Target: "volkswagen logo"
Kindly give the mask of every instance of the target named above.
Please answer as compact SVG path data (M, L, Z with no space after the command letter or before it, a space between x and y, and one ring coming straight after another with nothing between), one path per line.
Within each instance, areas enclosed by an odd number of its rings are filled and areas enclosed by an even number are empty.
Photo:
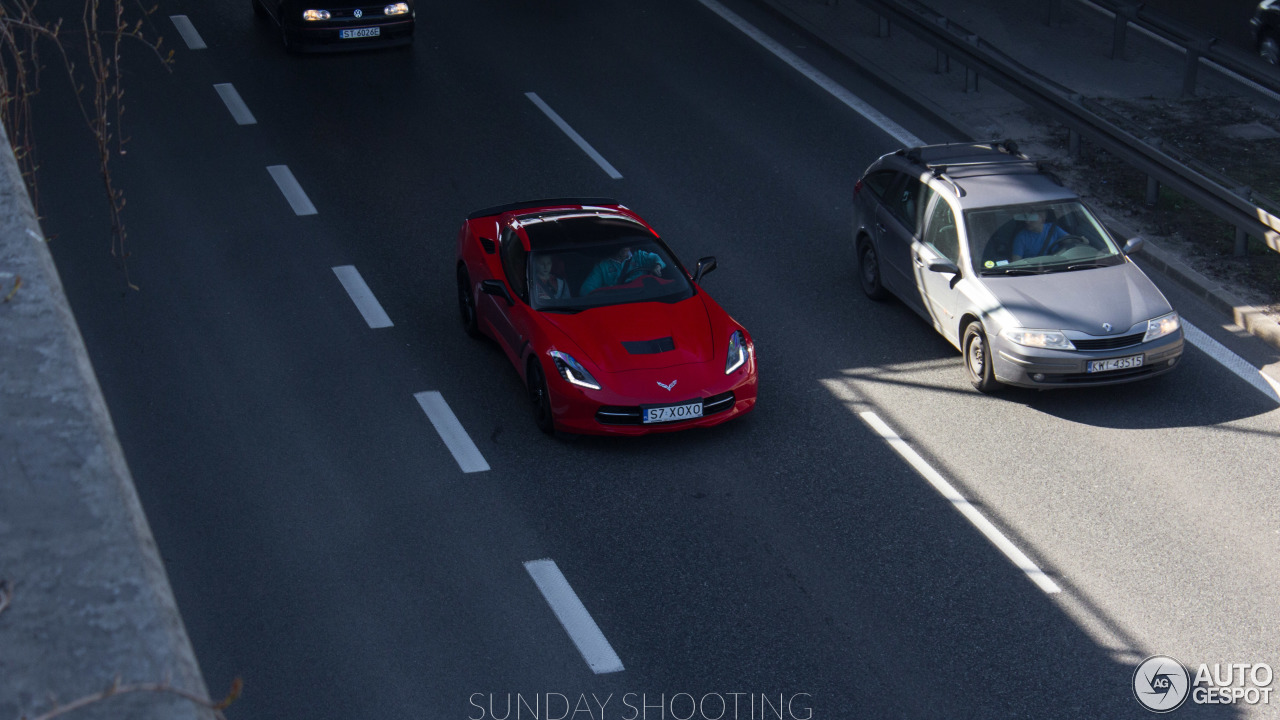
M354 17L358 18L362 18L363 13L361 9L358 8L354 10Z
M1103 323L1103 328L1105 332L1111 332L1113 328L1113 326L1109 323Z

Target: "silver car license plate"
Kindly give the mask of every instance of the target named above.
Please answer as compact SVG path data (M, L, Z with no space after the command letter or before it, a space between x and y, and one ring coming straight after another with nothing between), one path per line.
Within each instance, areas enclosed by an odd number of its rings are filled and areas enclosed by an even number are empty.
M658 423L701 418L703 411L702 399L693 402L676 405L643 408L643 424Z
M1091 373L1137 368L1143 366L1144 355L1138 355L1087 362L1086 372Z
M363 28L345 29L340 31L340 37L344 39L361 38L376 37L380 35L380 27Z

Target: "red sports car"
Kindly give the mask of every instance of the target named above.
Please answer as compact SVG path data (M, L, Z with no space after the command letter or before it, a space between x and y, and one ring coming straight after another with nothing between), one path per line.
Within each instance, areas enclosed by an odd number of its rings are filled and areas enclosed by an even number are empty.
M683 267L654 230L635 213L610 199L584 198L525 202L472 212L460 229L457 245L458 300L463 326L472 337L488 336L497 342L523 376L536 423L543 432L632 435L714 425L751 411L757 398L757 373L751 336L697 284L716 265L713 257L702 258L692 272Z

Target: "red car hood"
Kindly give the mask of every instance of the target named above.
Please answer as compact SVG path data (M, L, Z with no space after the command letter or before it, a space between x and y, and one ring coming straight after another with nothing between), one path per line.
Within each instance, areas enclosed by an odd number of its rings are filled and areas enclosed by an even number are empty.
M604 371L610 373L635 370L655 369L709 361L713 356L714 344L708 312L698 295L678 303L645 302L595 308L574 314L544 313L543 318L563 333L585 353L590 361Z

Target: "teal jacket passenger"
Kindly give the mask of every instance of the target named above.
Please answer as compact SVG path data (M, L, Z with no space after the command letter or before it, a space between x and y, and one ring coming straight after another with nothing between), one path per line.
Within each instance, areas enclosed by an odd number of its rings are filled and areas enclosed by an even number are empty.
M591 271L581 287L579 295L585 295L599 288L623 284L634 280L647 272L657 272L666 266L658 255L642 250L633 251L629 248L623 248L615 255L600 261Z

